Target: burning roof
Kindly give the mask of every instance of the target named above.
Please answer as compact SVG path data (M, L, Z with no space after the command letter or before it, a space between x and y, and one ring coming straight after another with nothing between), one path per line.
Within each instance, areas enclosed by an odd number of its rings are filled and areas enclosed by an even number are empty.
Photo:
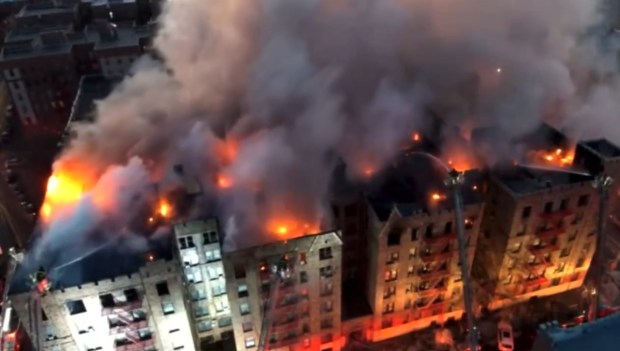
M442 168L433 157L403 157L393 166L387 169L370 184L366 196L373 210L381 221L387 220L393 210L397 210L404 217L420 212L429 212L440 209L452 210L453 206L452 197L443 182L448 177L447 170ZM464 173L465 179L465 184L462 188L462 192L464 204L483 203L483 198L480 190L483 179L482 174L479 170L469 170Z

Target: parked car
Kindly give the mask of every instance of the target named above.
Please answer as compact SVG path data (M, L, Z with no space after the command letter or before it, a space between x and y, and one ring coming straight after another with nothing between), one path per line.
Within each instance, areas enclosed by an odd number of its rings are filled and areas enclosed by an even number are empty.
M500 321L498 324L498 349L501 351L514 351L514 341L513 330L511 324L506 321Z

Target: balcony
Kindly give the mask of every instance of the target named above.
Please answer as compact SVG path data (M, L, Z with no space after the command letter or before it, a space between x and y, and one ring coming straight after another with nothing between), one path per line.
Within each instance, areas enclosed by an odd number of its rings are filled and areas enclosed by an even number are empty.
M439 287L431 288L421 291L419 291L417 292L418 296L423 297L430 297L444 292L448 290L447 289L444 285L443 287Z
M420 257L423 262L431 262L441 260L445 260L450 258L454 255L454 251L447 251L449 252L445 252L433 253L425 255L421 255Z
M122 325L110 326L110 330L109 335L113 335L126 333L133 332L148 326L148 320L132 321L130 320L126 322L124 320Z
M151 338L152 339L142 340L138 340L137 342L133 342L133 344L130 340L129 343L121 345L117 345L115 348L116 351L142 351L146 348L153 347L155 346L155 340Z
M552 245L548 244L549 245L539 246L529 245L528 249L532 254L537 255L545 254L550 253L559 249L560 248L556 245Z
M143 301L141 297L137 301L133 301L119 302L116 303L112 306L108 306L102 307L102 316L106 316L112 314L116 314L133 311L134 310L139 309L143 307Z
M563 228L553 228L551 229L545 230L541 230L537 232L536 231L536 236L540 238L541 239L548 239L561 235L565 233L565 229Z
M456 239L458 235L454 232L449 232L451 233L445 233L437 235L430 237L425 236L423 237L423 241L427 244L433 244L431 245L449 242Z
M573 212L569 210L559 210L557 211L551 212L547 212L539 213L539 217L540 217L546 220L552 220L550 221L557 220L563 218L564 218L573 214Z

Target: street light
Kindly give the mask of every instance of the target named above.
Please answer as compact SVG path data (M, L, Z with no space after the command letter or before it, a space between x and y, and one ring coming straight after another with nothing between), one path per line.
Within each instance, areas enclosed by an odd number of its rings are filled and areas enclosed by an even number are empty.
M465 235L465 231L463 215L463 204L460 189L464 182L464 175L454 169L448 173L448 177L445 181L445 185L452 190L452 194L454 199L455 217L457 232L457 237L459 252L459 259L463 284L464 301L469 331L468 335L469 337L470 350L475 351L478 349L478 338L473 310L473 290L469 270L467 256L467 244Z
M603 277L605 276L604 249L606 241L605 232L608 202L609 194L609 190L613 182L612 178L604 174L596 176L592 186L599 191L599 207L597 227L596 248L594 255L594 263L592 269L594 282L594 286L592 290L592 294L590 310L592 314L591 319L595 320L598 316L601 296L599 292L601 291Z

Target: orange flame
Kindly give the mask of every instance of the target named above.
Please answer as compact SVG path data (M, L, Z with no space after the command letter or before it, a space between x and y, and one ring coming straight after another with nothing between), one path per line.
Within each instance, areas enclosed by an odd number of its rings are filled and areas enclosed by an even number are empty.
M529 156L530 162L538 164L557 167L571 167L574 159L574 149L566 150L559 148L552 150L540 150L531 152Z
M216 146L216 153L222 164L227 165L232 163L236 159L238 152L238 145L236 140L230 139L226 139Z
M233 184L232 179L224 175L219 175L217 179L217 183L218 187L223 189L230 188Z
M421 139L421 137L419 133L417 132L413 132L411 135L411 140L415 142L419 142Z
M167 218L171 215L172 209L170 204L164 199L162 199L159 204L158 211L158 212L162 217Z
M43 219L47 221L53 216L56 209L62 207L74 204L82 197L84 190L84 185L80 178L80 177L65 171L55 171L48 180L44 202L41 208L41 215Z
M432 193L431 195L431 199L434 201L439 201L444 199L444 196L438 193Z
M320 230L318 226L307 223L301 221L290 219L276 219L268 221L267 228L267 232L275 234L281 238L288 239L298 237L309 234L318 233Z

